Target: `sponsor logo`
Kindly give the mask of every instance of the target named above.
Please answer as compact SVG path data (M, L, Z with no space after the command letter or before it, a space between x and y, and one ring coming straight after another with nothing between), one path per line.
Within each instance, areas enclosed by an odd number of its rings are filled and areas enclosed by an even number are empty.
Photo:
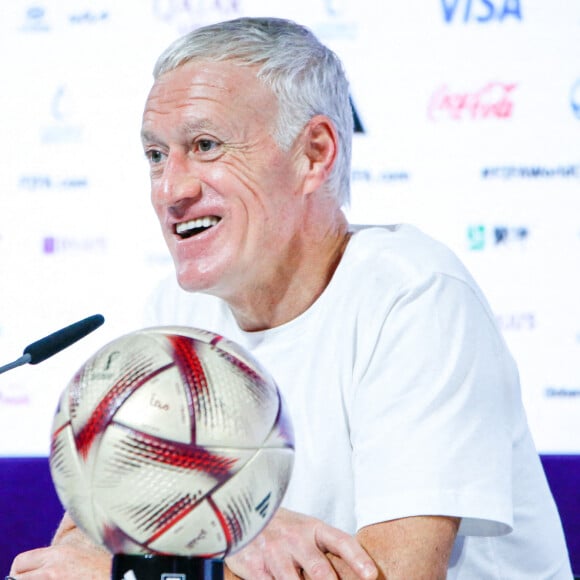
M260 514L262 518L265 518L268 512L270 506L271 492L269 492L254 508L256 512Z
M60 253L102 253L106 251L107 245L105 237L81 238L59 238L51 236L43 237L42 244L42 249L43 253L48 255Z
M187 548L192 548L202 540L206 539L208 533L203 527L198 533L196 537L195 537L186 544Z
M487 167L482 168L481 173L482 179L501 179L505 180L516 179L576 179L580 178L580 163L567 165L547 166L534 165L532 166L515 166L515 165Z
M447 85L443 85L436 89L429 102L427 114L429 119L434 121L451 119L455 121L468 120L504 119L512 117L514 106L512 94L518 84L514 83L490 82L481 88L472 92L462 92L452 91Z
M0 406L21 407L30 405L31 401L30 395L24 391L18 388L4 388L0 390Z
M522 332L535 330L536 324L536 320L534 312L518 312L516 313L504 313L496 315L496 321L500 329L504 332Z
M353 129L354 133L359 133L364 134L365 130L363 125L359 114L357 109L351 96L349 94L349 100L353 116Z
M73 190L86 189L88 186L88 178L84 177L66 177L58 178L45 174L29 174L20 176L18 184L18 189L29 191L37 191L58 189L67 190Z
M577 119L580 119L580 79L578 79L573 85L570 92L570 105L573 112Z
M59 85L55 90L51 98L49 108L50 122L41 128L40 133L41 142L53 144L60 143L75 143L80 141L82 136L82 130L81 126L73 123L71 117L73 116L75 104L70 92L65 85Z
M27 8L24 19L22 29L27 32L48 32L51 28L46 17L46 12L43 6L37 5L32 5Z
M499 247L515 243L521 245L526 242L529 236L529 229L525 226L515 226L498 225L490 226L482 224L468 225L467 231L468 249L472 251L481 251L493 247Z
M326 20L316 23L312 28L315 34L324 41L332 39L355 39L357 35L357 22L345 17L346 8L348 4L348 0L323 0L323 4L326 15Z
M153 0L153 12L155 17L164 22L176 28L179 32L184 33L199 27L210 23L233 18L241 15L242 7L242 0Z
M471 23L486 23L494 21L501 22L507 18L522 21L521 0L441 0L444 21L449 25L456 22Z
M550 385L545 387L544 393L547 398L580 398L580 387L575 387L559 385Z
M344 11L346 4L346 0L324 0L324 5L327 15L331 17L339 17Z
M382 170L361 169L353 168L351 175L351 180L354 184L355 182L364 183L387 183L409 181L410 179L410 173L406 171Z
M69 15L69 22L73 25L94 24L102 22L109 20L110 16L109 12L104 10L96 11L91 11L87 10L82 12L74 13Z

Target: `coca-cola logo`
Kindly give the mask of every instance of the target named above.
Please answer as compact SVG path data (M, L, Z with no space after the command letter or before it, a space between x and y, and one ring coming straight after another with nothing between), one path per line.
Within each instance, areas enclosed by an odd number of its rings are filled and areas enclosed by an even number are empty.
M512 116L514 107L513 92L518 85L514 83L490 82L480 89L472 92L465 92L453 91L446 85L440 86L433 94L428 105L428 118L434 121L451 119L459 121L464 120L506 119Z

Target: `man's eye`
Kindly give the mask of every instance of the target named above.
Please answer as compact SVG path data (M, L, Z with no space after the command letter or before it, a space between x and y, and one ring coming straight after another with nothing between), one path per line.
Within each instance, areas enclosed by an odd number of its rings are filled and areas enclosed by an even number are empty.
M163 155L161 151L157 150L150 150L146 152L146 155L150 162L155 164L161 162L163 158Z
M215 151L219 147L219 143L213 140L209 139L199 139L195 144L196 148L199 152L204 153Z

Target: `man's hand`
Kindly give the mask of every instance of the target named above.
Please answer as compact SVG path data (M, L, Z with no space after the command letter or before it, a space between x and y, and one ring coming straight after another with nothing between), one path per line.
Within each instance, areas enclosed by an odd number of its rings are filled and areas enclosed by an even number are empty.
M338 577L326 554L336 555L345 567L349 568L354 578L362 580L374 580L378 576L378 571L373 561L355 538L314 518L286 510L281 508L262 532L249 544L237 553L227 558L226 563L229 569L225 579L240 577L249 580L290 580L308 577L314 580L334 580Z
M97 546L82 532L77 528L66 513L50 547L36 549L19 554L13 561L10 574L20 580L77 580L81 578L85 580L109 580L111 575L111 555L105 550Z

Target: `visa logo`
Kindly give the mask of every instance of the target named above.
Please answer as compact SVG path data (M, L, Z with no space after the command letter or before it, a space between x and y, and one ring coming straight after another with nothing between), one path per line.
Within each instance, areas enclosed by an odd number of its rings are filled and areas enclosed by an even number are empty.
M512 17L521 21L522 17L520 0L441 0L444 18L446 23L451 23L456 21L461 18L464 23L473 22L483 23L493 21L502 21L508 17Z

